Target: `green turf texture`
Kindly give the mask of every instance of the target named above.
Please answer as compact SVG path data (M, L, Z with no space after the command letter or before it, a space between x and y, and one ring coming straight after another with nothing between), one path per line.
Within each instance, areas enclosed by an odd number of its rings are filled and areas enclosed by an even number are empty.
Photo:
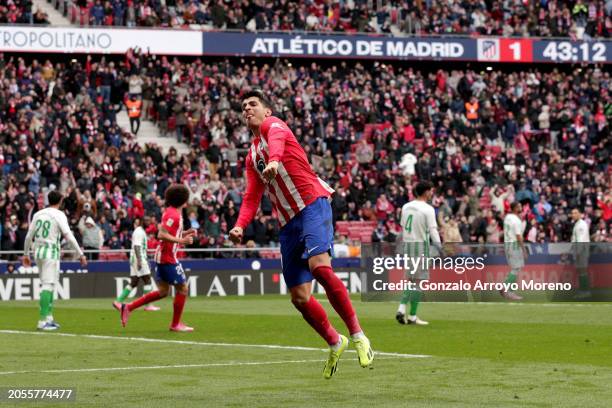
M359 368L355 353L344 354L335 377L325 381L321 375L326 352L312 351L144 342L140 341L24 334L0 334L0 387L77 387L77 402L64 404L18 403L18 407L40 406L107 407L333 407L340 406L479 407L612 407L612 304L497 304L423 303L418 314L431 323L428 327L401 326L394 319L395 303L363 303L353 298L362 324L376 351L431 355L427 358L404 358L377 356L372 370ZM275 296L188 299L183 320L197 329L192 333L172 333L168 331L172 305L169 299L158 302L161 312L135 311L126 329L121 327L118 312L111 308L111 299L55 301L55 318L62 326L60 333L91 334L119 337L134 337L227 343L285 345L324 348L324 344L296 312L286 297ZM0 302L0 330L34 331L38 313L36 302ZM40 373L43 370L61 370L184 365L208 365L203 367L143 369L106 371ZM323 302L337 328L347 332L328 303ZM275 364L277 361L302 361L306 362ZM1 374L15 371L28 371L21 374ZM13 405L1 401L0 407Z

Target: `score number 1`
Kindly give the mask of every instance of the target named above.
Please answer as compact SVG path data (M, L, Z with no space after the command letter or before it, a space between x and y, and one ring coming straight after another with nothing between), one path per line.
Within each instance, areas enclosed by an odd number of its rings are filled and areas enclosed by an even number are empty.
M533 61L532 42L530 39L500 39L500 47L501 51L500 56L500 60L504 62L529 62Z

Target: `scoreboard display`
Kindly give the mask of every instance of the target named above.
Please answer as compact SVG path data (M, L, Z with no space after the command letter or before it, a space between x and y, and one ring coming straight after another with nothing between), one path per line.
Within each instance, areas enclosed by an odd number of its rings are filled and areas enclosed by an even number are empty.
M527 62L570 63L609 63L612 59L612 48L608 42L598 41L542 40L538 39L512 38L482 38L477 40L477 57L479 61L502 62Z

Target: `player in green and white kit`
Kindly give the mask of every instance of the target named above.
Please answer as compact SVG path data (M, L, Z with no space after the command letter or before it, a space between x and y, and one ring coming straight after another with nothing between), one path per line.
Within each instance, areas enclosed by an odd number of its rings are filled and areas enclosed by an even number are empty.
M57 330L60 326L53 320L53 299L55 286L59 279L61 242L62 238L66 238L78 253L80 257L81 266L84 267L88 264L86 258L70 229L66 215L59 209L64 198L58 191L53 191L48 194L49 207L35 213L29 227L24 244L23 266L31 267L31 261L29 256L30 250L34 251L34 259L39 271L41 284L40 304L40 318L37 326L38 330L50 331Z
M143 223L141 218L134 219L134 230L132 236L132 244L130 256L130 272L131 282L124 288L122 292L113 304L116 309L124 301L134 288L138 287L138 282L141 278L144 284L143 288L144 294L150 293L152 289L150 268L147 256L147 235L143 227ZM143 309L147 311L156 311L160 308L151 304Z
M522 206L520 202L515 202L511 204L511 213L507 214L504 219L504 246L507 262L511 269L505 280L505 283L515 283L519 273L524 266L526 254L527 254L523 239L524 227L523 223L519 216L522 211ZM511 300L522 300L522 297L512 291L507 291L501 290L500 293L504 298Z
M587 298L591 296L588 272L588 267L590 252L590 238L589 227L586 221L582 218L583 214L578 208L572 208L570 215L575 222L571 239L573 256L579 279L579 291L576 296L576 298Z
M416 199L404 205L401 212L401 225L403 229L401 239L403 252L415 258L422 257L424 261L430 255L430 240L442 255L441 242L438 229L434 207L426 203L433 197L433 185L428 182L421 182L416 185L415 190ZM404 291L396 315L396 320L401 324L427 325L429 323L418 318L416 314L422 293L419 289ZM411 275L413 281L418 285L419 281L429 279L429 273L427 265L423 265ZM406 305L410 302L409 316L406 316Z

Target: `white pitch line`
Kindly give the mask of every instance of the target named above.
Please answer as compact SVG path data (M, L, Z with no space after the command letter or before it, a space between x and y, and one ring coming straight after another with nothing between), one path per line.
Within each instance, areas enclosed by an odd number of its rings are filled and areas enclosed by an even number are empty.
M95 368L77 369L47 370L25 371L18 371L0 372L0 376L5 375L11 375L37 373L57 373L80 372L118 371L137 370L162 369L171 368L196 368L215 367L238 366L252 366L263 365L286 364L320 362L324 361L320 359L313 360L300 360L278 361L256 362L234 362L218 363L196 364L172 365L146 366L120 367Z
M326 352L330 349L325 349L309 347L256 344L228 343L204 342L181 340L157 339L153 338L133 337L125 337L85 334L61 333L51 333L31 331L5 330L0 330L0 334L15 334L75 337L112 340L121 340L173 344L177 344L216 347L233 347L273 349L307 351L313 351ZM376 351L375 349L375 354L381 356L386 356L404 358L427 358L431 355L410 354ZM348 350L345 352L356 353L354 350Z
M308 360L295 360L277 361L255 362L234 362L218 363L196 364L170 365L148 366L115 367L97 368L49 370L21 371L16 371L0 372L0 376L7 375L13 375L39 373L47 373L56 374L76 372L89 372L112 371L146 370L153 369L182 368L197 368L220 367L243 366L273 365L282 364L312 363L313 362L320 363L325 360L319 359L310 359ZM376 360L389 360L389 357L385 358L379 358Z

